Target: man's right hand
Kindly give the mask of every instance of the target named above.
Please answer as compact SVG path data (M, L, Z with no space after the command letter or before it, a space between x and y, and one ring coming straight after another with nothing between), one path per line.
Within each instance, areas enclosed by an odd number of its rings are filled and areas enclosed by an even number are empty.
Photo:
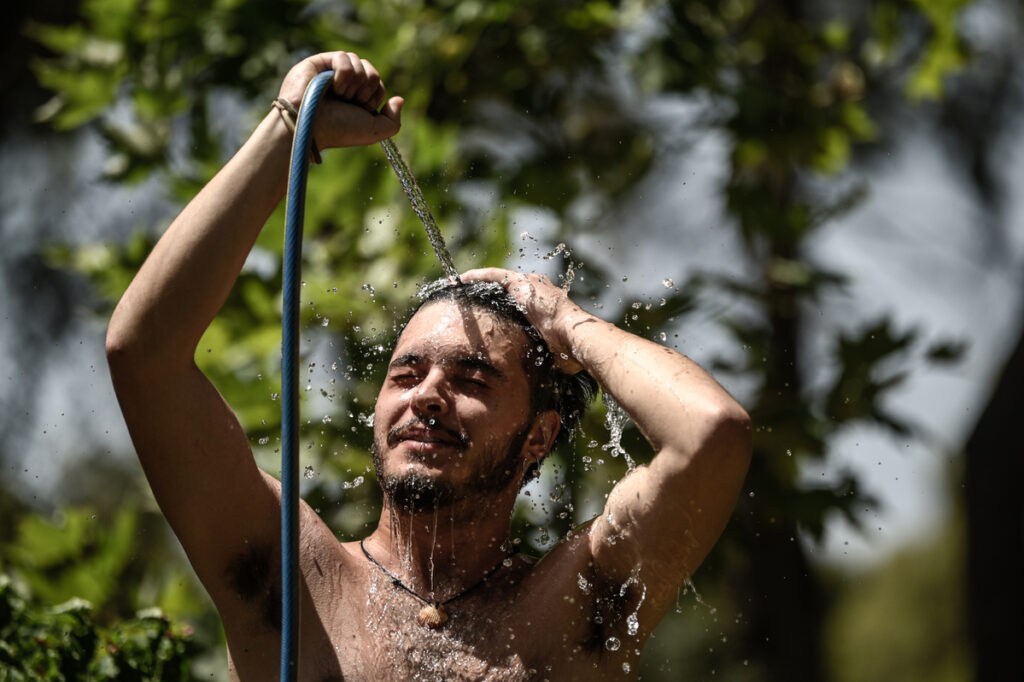
M312 136L320 149L373 144L396 134L400 127L400 115L404 100L400 97L392 97L386 100L386 89L375 67L368 61L351 52L338 52L317 54L301 61L291 69L284 79L279 95L298 108L307 86L320 72L334 70L333 81L323 103L319 106Z

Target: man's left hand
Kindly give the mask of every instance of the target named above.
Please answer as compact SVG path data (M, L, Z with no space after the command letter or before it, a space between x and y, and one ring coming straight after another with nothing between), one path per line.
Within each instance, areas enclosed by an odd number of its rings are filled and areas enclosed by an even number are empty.
M466 281L488 281L501 284L525 314L528 320L539 332L554 355L556 365L561 371L571 374L581 371L583 367L577 358L578 349L573 346L572 332L575 325L592 318L570 299L565 291L554 284L545 276L534 273L522 273L499 268L482 268L467 271L460 277Z

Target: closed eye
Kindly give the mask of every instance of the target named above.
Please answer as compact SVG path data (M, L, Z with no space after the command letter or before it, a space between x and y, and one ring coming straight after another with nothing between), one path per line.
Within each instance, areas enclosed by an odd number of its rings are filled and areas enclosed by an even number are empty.
M464 376L460 378L462 382L476 387L483 388L490 388L490 384L484 379L479 377L473 376Z
M411 372L405 372L391 375L390 380L399 385L411 385L419 382L419 375Z

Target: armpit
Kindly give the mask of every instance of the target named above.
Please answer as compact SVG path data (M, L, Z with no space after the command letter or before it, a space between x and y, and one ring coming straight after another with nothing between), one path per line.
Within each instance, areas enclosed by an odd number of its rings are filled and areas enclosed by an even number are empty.
M281 615L281 601L279 560L273 548L269 545L251 545L247 549L233 557L225 570L226 583L245 602L252 603L260 615L260 623L273 630L280 631Z

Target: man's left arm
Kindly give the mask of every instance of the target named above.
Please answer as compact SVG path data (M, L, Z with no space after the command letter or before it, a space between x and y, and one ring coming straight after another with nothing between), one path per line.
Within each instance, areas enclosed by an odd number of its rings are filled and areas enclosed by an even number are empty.
M643 584L645 595L643 611L653 616L644 625L656 623L672 604L682 583L696 570L722 532L732 512L748 467L751 451L751 425L747 413L708 373L680 353L625 331L582 310L545 277L484 268L467 273L465 278L501 282L520 305L568 372L586 368L629 415L656 451L651 463L637 467L614 486L601 515L588 526L587 539L596 577L620 585L634 577Z

